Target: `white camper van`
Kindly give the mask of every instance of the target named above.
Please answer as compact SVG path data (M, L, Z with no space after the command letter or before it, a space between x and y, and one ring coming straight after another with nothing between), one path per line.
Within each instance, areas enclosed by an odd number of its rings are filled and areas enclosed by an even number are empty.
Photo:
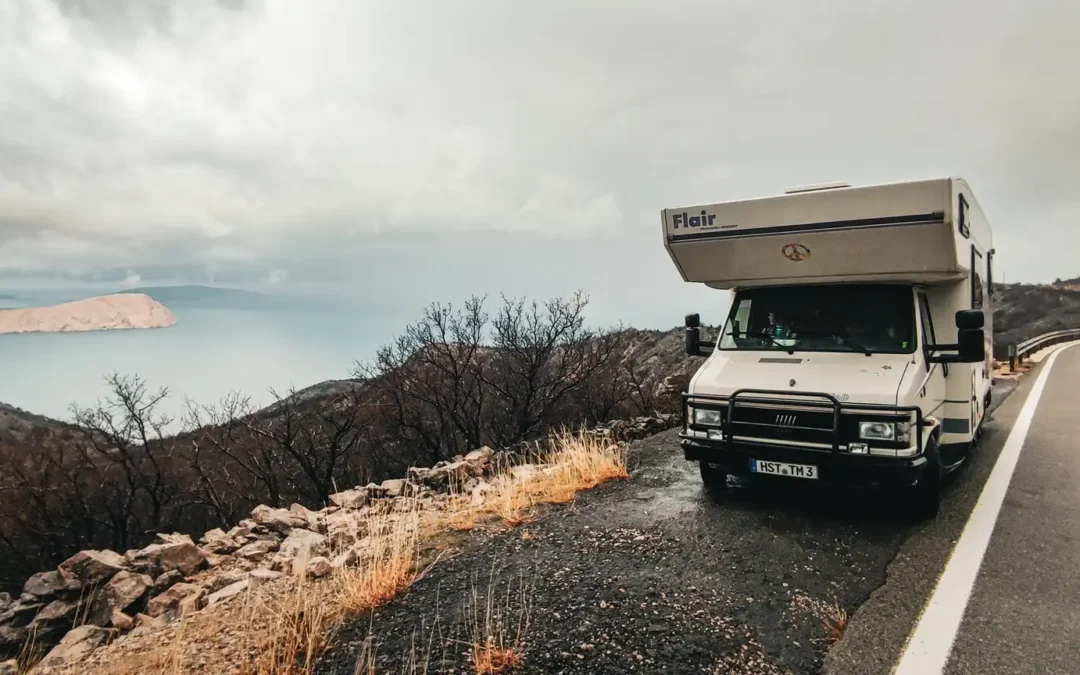
M990 228L969 186L958 177L859 187L835 184L792 189L779 196L663 210L664 244L684 280L734 292L730 311L715 344L700 342L698 314L686 319L687 352L706 357L684 393L681 441L686 459L699 462L702 479L709 488L723 489L729 474L767 474L786 479L902 488L913 515L930 517L938 511L941 477L961 465L978 436L991 398L992 335L983 318L991 315L993 245Z

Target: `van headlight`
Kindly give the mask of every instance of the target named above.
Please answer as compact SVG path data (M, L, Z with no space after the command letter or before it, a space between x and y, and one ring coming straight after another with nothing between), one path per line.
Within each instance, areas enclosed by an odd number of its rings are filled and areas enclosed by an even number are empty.
M693 417L695 425L712 426L719 426L722 424L721 417L721 410L695 408L693 412Z
M889 422L863 421L859 423L859 438L865 440L875 440L892 441L897 440L897 433L896 424Z

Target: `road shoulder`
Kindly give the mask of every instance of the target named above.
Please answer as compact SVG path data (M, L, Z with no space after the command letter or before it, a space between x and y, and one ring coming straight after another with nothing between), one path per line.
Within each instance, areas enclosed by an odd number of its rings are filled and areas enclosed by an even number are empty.
M942 507L938 517L919 526L901 547L887 569L885 583L873 592L851 618L842 640L831 648L825 660L824 671L828 675L886 675L891 672L903 651L912 627L916 625L954 546L960 535L1035 380L1041 364L1021 381L1002 404L994 410L978 447L964 467L948 479Z

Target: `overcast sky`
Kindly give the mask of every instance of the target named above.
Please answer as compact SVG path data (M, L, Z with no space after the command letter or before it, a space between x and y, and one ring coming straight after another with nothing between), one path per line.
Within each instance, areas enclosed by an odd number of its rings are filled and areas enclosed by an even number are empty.
M1080 95L1075 68L1080 61L1080 2L973 2L830 0L817 2L586 0L387 0L378 2L267 0L0 0L0 276L95 275L132 283L153 279L286 284L317 280L382 294L400 292L436 300L444 292L503 289L554 294L575 285L633 304L689 295L662 248L658 213L663 207L771 194L793 185L838 180L861 184L956 173L969 179L995 230L999 268L1008 280L1046 281L1080 274Z

